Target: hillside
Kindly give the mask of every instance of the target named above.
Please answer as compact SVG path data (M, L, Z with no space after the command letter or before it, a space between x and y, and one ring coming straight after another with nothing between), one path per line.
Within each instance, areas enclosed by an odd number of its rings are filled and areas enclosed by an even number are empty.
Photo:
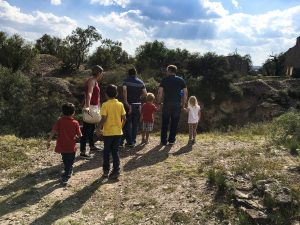
M1 168L0 177L0 224L150 224L250 224L254 221L264 224L290 224L284 222L286 218L275 200L281 195L277 194L273 195L275 205L270 206L257 192L264 183L277 183L277 187L272 194L276 193L284 188L286 198L277 203L288 207L294 207L288 221L292 220L294 225L299 224L300 215L296 203L300 195L300 188L299 157L292 156L286 149L271 145L265 138L266 129L264 125L254 125L232 133L211 133L199 135L197 144L193 146L187 146L187 136L181 134L175 146L158 146L159 138L155 135L148 146L138 146L133 149L121 149L122 176L115 182L101 178L102 152L93 153L93 159L89 161L77 159L75 164L74 175L66 187L62 187L59 182L62 165L59 155L45 149L45 141L37 139L19 139L13 136L1 136L0 141L1 155L0 164Z

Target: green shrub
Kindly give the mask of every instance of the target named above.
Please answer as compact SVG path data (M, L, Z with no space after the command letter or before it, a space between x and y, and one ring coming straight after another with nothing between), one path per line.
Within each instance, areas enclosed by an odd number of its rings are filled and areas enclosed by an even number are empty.
M298 143L300 140L300 113L297 112L292 110L274 119L271 124L269 132L269 136L270 140L274 142L276 144L284 145L286 146L290 139L291 140L296 140Z
M299 150L296 150L300 148L300 145L298 141L294 139L291 139L287 141L286 145L292 155L298 155L298 151Z
M66 101L66 97L64 94L57 92L48 90L48 88L42 84L36 85L33 80L21 73L12 73L12 71L6 68L0 67L0 118L1 128L0 133L2 134L13 133L19 136L25 137L38 136L48 132L51 128L54 122L60 114L62 103Z

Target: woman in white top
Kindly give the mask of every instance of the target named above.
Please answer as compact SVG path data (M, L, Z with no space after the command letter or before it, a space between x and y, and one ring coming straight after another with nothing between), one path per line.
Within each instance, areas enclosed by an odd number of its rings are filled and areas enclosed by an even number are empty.
M194 144L196 140L197 131L197 127L201 117L201 109L199 105L198 104L197 98L195 96L191 96L188 101L188 108L186 108L187 113L188 111L188 116L189 134L189 143L193 143Z

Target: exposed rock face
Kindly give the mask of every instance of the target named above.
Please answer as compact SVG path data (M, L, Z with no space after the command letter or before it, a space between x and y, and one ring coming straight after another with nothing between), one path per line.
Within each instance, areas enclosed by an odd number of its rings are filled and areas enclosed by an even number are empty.
M226 100L218 105L214 105L209 108L203 107L203 118L201 125L205 130L215 128L220 128L225 125L243 125L250 122L256 122L268 120L283 113L292 107L296 108L300 108L300 79L290 79L282 81L266 81L260 80L250 81L234 84L242 89L244 95L242 99L238 101L231 99Z
M300 79L289 79L281 81L275 81L273 80L269 81L257 80L244 82L235 84L243 90L244 95L242 99L237 101L238 100L229 99L218 104L214 104L210 107L202 106L202 120L200 123L200 127L205 130L224 128L229 125L233 126L246 124L250 122L258 122L271 120L273 117L278 116L285 112L291 107L300 109ZM178 129L181 131L188 132L187 117L187 113L182 112ZM155 130L160 130L161 112L157 112L156 115ZM201 102L201 97L199 99Z

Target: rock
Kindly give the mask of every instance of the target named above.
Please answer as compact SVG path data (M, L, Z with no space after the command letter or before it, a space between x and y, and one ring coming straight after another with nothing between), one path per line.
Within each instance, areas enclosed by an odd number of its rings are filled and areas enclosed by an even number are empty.
M241 207L240 209L248 215L251 219L259 224L268 224L268 216L263 212L258 210L252 209L248 209Z
M260 204L258 200L253 200L241 199L237 198L236 201L236 202L238 206L242 206L246 208L251 209L263 210L266 208L261 204Z
M111 213L109 213L109 215L108 213L104 219L106 221L114 220L114 215Z
M237 190L235 190L234 193L235 197L241 199L249 199L250 197L249 196L250 194L249 193L245 193L241 191Z

